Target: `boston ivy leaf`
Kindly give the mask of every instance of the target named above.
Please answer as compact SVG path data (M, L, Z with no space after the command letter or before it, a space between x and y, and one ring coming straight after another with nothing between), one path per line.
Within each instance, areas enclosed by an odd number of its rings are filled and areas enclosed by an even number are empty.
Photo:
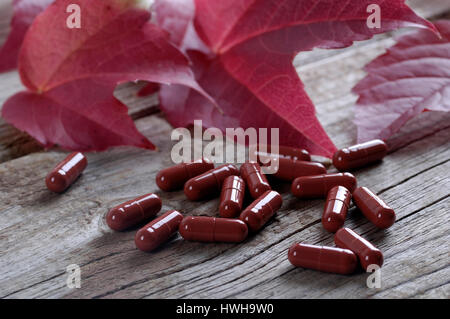
M92 1L88 0L58 0L35 19L26 36L19 57L19 70L22 81L29 90L12 97L5 103L2 113L5 120L30 134L47 147L56 144L68 149L85 150L102 150L112 146L123 145L131 145L148 148L155 147L136 130L123 105L113 97L113 90L118 83L140 80L169 84L179 84L201 91L194 79L185 56L168 42L168 34L155 25L149 23L150 14L144 1L117 0ZM70 29L66 25L67 14L66 9L68 4L78 4L82 11L81 28Z
M128 115L127 107L111 95L115 86L105 82L92 79L83 79L69 82L51 89L44 94L38 94L29 91L16 94L6 103L3 113L4 118L13 122L16 127L30 133L38 141L47 147L57 144L67 149L88 151L92 150L101 151L111 146L124 145L132 145L144 148L153 149L154 147L147 139L138 132L132 120Z
M336 0L288 0L284 1L270 0L263 1L245 0L213 1L196 0L195 18L193 8L190 23L186 17L187 10L183 11L178 24L170 30L173 38L189 53L198 82L217 102L225 114L221 114L206 100L192 90L178 86L162 87L160 95L162 107L173 124L190 124L195 119L203 119L204 126L233 127L280 128L280 143L307 148L311 153L330 157L336 148L316 118L313 103L308 97L291 61L297 53L315 48L341 48L350 45L355 41L368 39L375 34L406 26L415 26L433 28L431 24L417 16L402 0L385 1L381 0L340 1ZM379 4L382 14L381 29L372 29L367 26L367 7L372 4ZM198 50L198 39L187 32L192 22L208 50ZM170 13L170 22L175 25L177 10L164 10ZM164 16L169 14L161 10L159 17L164 23L168 23ZM189 8L191 0L184 0L185 7ZM176 4L182 0L167 0Z
M356 107L356 115L355 122L358 128L358 141L364 141L376 138L387 139L401 128L407 121L424 111L450 111L450 21L437 21L436 26L442 38L431 32L424 30L402 36L398 40L397 44L390 48L387 53L379 57L365 67L368 74L354 89L355 93L360 95Z

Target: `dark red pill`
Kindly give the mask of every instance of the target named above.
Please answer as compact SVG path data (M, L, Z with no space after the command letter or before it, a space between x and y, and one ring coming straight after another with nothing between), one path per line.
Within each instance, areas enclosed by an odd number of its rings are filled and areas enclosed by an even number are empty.
M241 177L237 176L228 176L224 181L222 187L220 203L219 210L220 217L231 218L238 216L242 210L243 203L245 192L245 182Z
M332 188L336 186L343 186L352 192L355 188L357 183L356 178L350 173L336 173L332 174L324 174L320 175L308 176L299 177L294 180L292 184L291 191L294 196L301 198L316 198L325 197Z
M81 152L75 152L70 154L61 162L47 175L46 180L46 184L48 189L53 192L60 193L67 189L79 176L87 166L87 159Z
M263 227L265 223L269 220L282 205L282 198L280 194L275 191L267 191L261 196L257 199L241 213L239 219L245 222L251 231L255 232L256 231Z
M386 144L381 140L376 140L368 141L368 142L341 149L336 152L333 157L333 165L340 171L346 171L358 168L363 167L372 163L380 160L386 156L388 149Z
M251 196L255 199L257 198L267 191L272 189L267 180L266 176L262 173L259 164L251 162L247 162L242 164L240 170L241 175L245 182L250 192Z
M271 165L275 165L275 169L276 173L271 176L287 181L293 181L296 177L307 176L325 174L326 170L325 166L320 163L315 162L305 161L292 160L288 158L279 158L274 160L275 162Z
M228 176L235 175L239 175L239 171L234 165L230 164L226 164L208 171L187 181L184 187L184 192L188 199L193 201L211 197L220 193L221 187L223 182Z
M143 227L136 233L135 238L135 243L137 248L143 251L151 251L155 249L164 243L168 240L178 231L179 225L183 219L183 215L177 211L171 210L157 218L152 221Z
M394 224L396 217L394 210L385 203L376 195L367 188L365 187L359 187L352 193L353 201L358 208L362 211L366 218L379 228L384 229L388 228Z
M113 208L106 214L106 222L111 229L118 231L122 231L127 229L153 217L161 210L162 204L161 199L155 194L150 193L139 197L135 199L128 201Z
M343 186L334 186L328 193L324 210L322 218L322 224L325 229L330 232L335 232L344 225L345 220L350 204L351 198L351 194L349 190Z
M183 238L190 241L213 242L241 242L247 237L248 233L247 225L238 219L220 218L201 216L188 216L183 219L179 227L179 232Z
M203 158L189 163L182 163L162 170L157 174L156 178L156 182L159 188L164 191L172 191L182 189L184 185L189 179L204 173L209 170L214 169L214 165L208 158Z
M376 265L381 267L383 263L383 256L382 252L369 242L353 231L348 228L340 228L336 233L334 238L335 244L339 247L351 250L358 256L360 263L365 271L371 265Z
M289 158L295 160L306 161L310 161L311 159L309 152L303 149L285 146L278 146L278 154L272 154L272 148L270 144L259 144L250 146L249 150L249 154L262 165L262 164L267 163L267 157L280 157Z
M356 270L357 264L357 257L351 250L339 248L302 244L298 243L291 246L288 253L288 258L292 265L299 267L317 270L325 272L341 274L351 274Z

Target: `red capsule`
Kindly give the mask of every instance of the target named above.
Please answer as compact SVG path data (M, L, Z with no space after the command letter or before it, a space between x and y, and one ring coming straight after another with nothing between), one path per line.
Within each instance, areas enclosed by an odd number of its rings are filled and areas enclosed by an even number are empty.
M190 241L213 242L241 242L248 236L248 229L245 223L237 219L208 217L202 216L190 216L184 218L180 224L179 231L183 238Z
M269 220L282 205L282 198L280 194L275 191L267 191L261 196L257 199L241 213L239 219L245 222L251 231L255 232L256 231L263 227L265 223Z
M221 193L220 205L219 209L219 213L221 217L230 218L236 217L242 211L242 207L245 193L245 182L241 177L237 176L229 176L224 180Z
M387 205L377 196L373 193L366 187L358 187L353 193L353 200L355 204L362 212L369 221L379 228L384 229L388 228L394 224L396 217L394 210Z
M60 193L67 189L79 176L87 166L87 159L81 152L75 152L70 154L61 162L47 175L46 180L46 184L48 189L53 192Z
M123 231L144 221L156 215L161 210L162 204L161 199L155 194L150 193L139 197L135 199L128 201L113 208L106 214L106 222L111 229L118 231Z
M306 161L310 161L311 159L309 152L303 149L285 146L279 146L278 154L272 154L271 151L272 149L270 144L266 145L267 144L259 144L250 146L249 150L249 154L254 156L255 160L256 158L260 164L267 163L267 156L274 157L280 157L289 158L295 160Z
M164 243L178 231L179 225L183 219L183 215L177 211L171 210L157 218L152 221L143 227L136 233L135 238L135 243L137 248L143 251L151 251L155 249Z
M182 163L175 166L164 169L159 172L156 177L156 182L159 188L164 191L172 191L182 189L184 185L189 179L204 173L209 170L214 169L214 165L208 158L204 158L188 163Z
M288 158L279 158L275 159L275 163L271 165L279 166L276 172L272 175L275 177L287 181L293 181L296 177L324 174L326 173L326 168L320 163L315 162L303 161L292 160Z
M333 174L324 174L320 175L308 176L299 177L294 180L292 184L291 191L294 196L301 198L318 198L327 196L330 189L336 186L343 186L352 191L355 189L357 182L355 177L350 173L337 173Z
M360 144L339 150L334 154L333 159L333 165L340 171L346 171L365 166L369 164L380 160L386 156L388 149L386 144L381 140L373 140L365 143Z
M356 270L357 264L357 257L351 250L332 247L310 245L297 243L291 246L288 253L288 259L294 266L299 267L317 270L325 272L341 274L351 274Z
M239 175L239 171L234 165L230 164L226 164L213 169L208 171L187 181L184 188L184 192L188 199L194 201L199 200L213 196L220 193L221 188L222 184L226 177L233 175Z
M267 191L272 189L267 180L266 176L262 173L259 164L251 162L247 162L241 165L240 172L243 179L244 179L252 197L255 199L257 198Z
M325 229L330 232L335 232L344 225L345 220L350 204L351 199L351 195L350 191L346 188L342 186L334 186L328 193L326 202L322 218L322 224Z
M353 231L348 228L340 228L336 233L334 238L335 244L339 247L351 250L358 256L360 263L364 270L367 270L368 266L373 264L377 265L381 267L383 263L383 256L382 252L369 242Z

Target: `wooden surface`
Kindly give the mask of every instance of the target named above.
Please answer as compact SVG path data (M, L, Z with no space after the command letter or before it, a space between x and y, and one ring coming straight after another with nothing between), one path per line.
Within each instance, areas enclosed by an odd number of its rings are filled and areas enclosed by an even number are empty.
M196 203L187 201L182 192L166 193L159 191L153 181L157 171L170 165L170 134L172 129L158 110L156 97L135 98L136 86L124 84L115 94L128 105L139 129L159 147L159 153L124 147L105 152L88 154L89 165L82 177L63 195L52 194L45 188L44 179L48 171L66 154L56 150L44 151L29 137L0 120L0 298L178 298L182 297L209 298L361 298L370 297L419 298L450 298L450 238L449 225L450 115L430 112L419 116L388 141L391 151L382 163L354 172L360 185L367 186L380 195L397 212L397 222L387 231L377 230L353 207L345 224L364 236L383 251L386 260L382 270L382 289L369 289L366 285L367 273L360 273L350 276L331 275L292 267L287 259L287 249L295 242L325 245L333 245L333 236L324 231L320 221L324 200L300 201L288 193L289 185L275 183L273 187L282 193L284 202L282 208L266 227L240 244L209 244L186 242L179 236L154 253L143 253L134 247L135 230L119 233L111 231L104 222L105 213L116 204L145 193L156 192L163 199L163 211L176 208L187 214L217 216L218 200ZM330 51L316 51L299 55L295 64L317 109L318 117L338 148L355 143L356 129L352 122L352 108L357 98L349 90L365 75L360 69L394 42L389 35L381 35L370 41L359 43L349 49ZM418 0L409 2L420 13L429 18L449 17L450 5L448 0ZM17 72L0 74L0 103L22 88ZM77 263L81 268L81 289L69 289L66 285L66 266Z

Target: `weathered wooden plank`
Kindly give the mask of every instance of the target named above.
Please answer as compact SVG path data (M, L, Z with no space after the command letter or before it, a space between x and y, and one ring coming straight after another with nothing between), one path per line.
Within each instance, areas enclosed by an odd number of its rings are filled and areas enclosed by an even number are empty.
M432 17L440 15L445 12L450 10L450 3L446 0L435 0L431 1L421 0L407 0L406 3L412 8L420 15L424 17Z
M352 276L327 275L317 272L298 268L294 269L285 261L279 261L275 273L271 278L264 277L264 282L253 289L240 292L238 287L234 287L234 292L230 288L225 292L249 298L266 298L280 295L284 298L301 298L305 297L320 298L355 298L388 296L393 297L407 297L422 289L427 289L436 283L428 280L433 272L447 271L450 266L448 248L445 243L448 239L449 233L449 226L445 222L448 212L449 200L438 198L446 195L443 191L437 196L432 198L430 202L437 201L416 214L414 205L408 199L415 195L415 189L410 186L416 186L435 173L436 169L432 169L423 176L419 176L384 193L383 198L396 197L389 200L390 205L402 207L397 212L399 219L394 226L387 231L377 230L367 222L362 223L359 214L355 211L345 225L353 229L371 241L383 251L385 260L382 270L382 289L367 289L366 282L368 275L364 273ZM333 245L332 235L324 238L318 235L321 231L321 224L317 225L297 234L288 243L301 241L327 245ZM405 198L397 196L399 189L408 193ZM443 179L437 179L441 188L445 185ZM281 258L286 252L286 247L284 251L280 249ZM426 183L426 187L435 187L430 184ZM249 277L249 281L257 279ZM409 288L414 286L414 292ZM262 272L255 275L262 276Z
M139 126L146 127L144 133L162 147L161 153L130 149L127 155L122 149L100 154L90 154L88 169L81 179L63 196L49 194L43 183L44 176L57 159L64 156L53 153L34 154L0 165L0 174L5 177L0 180L0 201L2 206L0 238L7 248L0 261L1 269L8 269L3 274L1 287L8 287L5 295L30 286L35 286L23 291L23 295L41 296L54 296L66 294L64 268L71 263L82 265L85 287L79 292L80 296L95 296L110 293L124 285L134 283L129 290L123 290L123 296L140 296L153 291L156 295L171 294L171 289L160 292L154 291L156 286L163 290L177 280L177 274L192 273L197 277L206 266L213 273L228 265L223 260L229 259L228 263L239 263L244 258L261 253L263 257L255 257L255 263L265 257L262 253L287 236L317 223L318 212L322 209L322 201L298 201L285 194L285 207L271 225L243 245L208 245L184 242L178 238L156 254L145 254L135 250L133 240L134 232L113 233L104 225L103 217L109 208L122 201L142 193L155 191L160 194L165 205L164 209L175 208L190 214L205 214L214 215L217 208L217 200L199 204L187 202L182 192L162 193L157 191L153 179L159 169L168 165L170 160L167 155L171 142L167 144L170 128L162 119L151 117L137 121ZM378 191L389 188L422 171L450 159L447 130L412 144L388 156L382 164L357 172L360 183ZM47 295L39 283L54 277L57 273L61 275L42 284L52 291ZM177 287L178 294L183 293L183 287ZM208 266L208 261L219 267ZM22 223L32 219L34 223ZM319 236L327 235L319 232ZM134 269L130 275L130 267Z
M276 222L265 228L263 232L245 242L236 252L233 248L213 259L161 278L152 279L144 283L120 290L108 297L120 297L142 295L153 298L182 297L204 298L213 295L218 298L239 297L251 298L290 297L327 297L335 288L346 282L352 287L360 287L365 281L365 275L347 277L297 269L293 270L286 257L289 246L294 242L301 241L309 243L331 244L332 236L325 232L319 222L322 203L316 207L305 210L295 210L289 209L278 215ZM428 216L429 227L420 230L434 236L441 235L445 238L436 242L436 247L431 243L421 249L417 248L417 256L411 259L411 254L406 260L400 257L390 260L391 251L402 251L412 244L405 239L410 239L417 227L408 225L407 231L397 229L398 225L387 232L376 231L377 238L373 241L384 251L387 260L382 274L396 274L391 268L391 262L402 263L409 269L400 275L400 279L407 275L409 271L413 275L434 267L448 266L448 258L444 258L442 251L449 251L445 244L448 240L448 229L442 221L446 212L444 205L433 211L433 216ZM410 190L409 194L414 194L410 187L427 179L426 187L431 187L435 196L429 198L430 201L437 201L449 192L443 191L444 181L442 177L436 177L450 167L450 163L444 167L437 167L399 186L403 190ZM399 197L396 189L382 194L396 210L400 219L415 211L418 204ZM336 297L361 297L368 294L364 286L357 293L349 295L345 289L337 290ZM356 223L368 231L374 228L361 217ZM415 269L416 261L427 261L426 268L424 263L422 270ZM425 257L424 253L429 251L433 247L433 255ZM313 226L302 229L306 222ZM296 274L285 278L283 273ZM296 227L294 221L301 218ZM401 248L399 243L404 241L405 245ZM428 200L419 205L428 205ZM397 196L396 201L390 196ZM389 284L394 279L389 277ZM289 219L286 214L292 215Z
M6 1L2 0L1 2L0 0L0 47L1 47L6 39L6 38L10 31L10 22L12 14L12 2L10 1Z
M432 271L428 274L410 280L383 292L375 295L376 298L417 298L426 294L430 296L428 298L444 298L448 299L450 296L450 284L447 279L446 283L442 284L443 278L449 278L450 274L450 266L447 265L445 268ZM415 250L413 254L419 254L420 250ZM428 249L433 249L434 245L429 245ZM426 250L422 250L424 254L428 254ZM437 240L434 244L438 244ZM446 257L448 260L448 253Z
M450 283L447 282L446 284L435 287L432 288L419 293L419 294L412 296L415 298L421 298L426 299L424 298L430 299L443 298L447 298L447 300L450 293ZM448 277L449 274L447 272L446 276Z
M319 222L323 201L299 201L284 194L284 207L264 230L240 245L218 244L210 245L184 242L178 237L156 253L148 254L137 251L133 243L134 232L112 233L104 223L104 216L109 208L122 201L147 192L157 191L153 179L159 169L170 165L169 151L172 144L169 140L170 126L158 115L137 120L138 128L160 147L160 153L122 147L102 154L89 154L89 166L84 175L69 191L60 196L48 193L43 182L45 175L63 155L56 152L32 154L0 165L0 238L2 242L0 253L0 267L3 271L0 280L0 297L180 297L185 296L218 297L357 296L429 296L448 297L448 284L438 278L448 272L448 251L443 251L449 238L430 240L433 234L447 234L446 224L441 221L448 209L446 186L448 182L449 137L448 116L425 115L389 141L393 152L382 163L356 172L359 183L379 192L400 214L400 220L388 233L377 231L355 212L348 223L386 251L387 262L383 270L397 269L416 252L430 258L415 279L404 272L398 279L387 277L390 285L376 293L363 291L366 275L343 277L291 269L286 260L286 249L294 240L307 240L314 243L331 244L331 236L323 231ZM388 39L381 43L369 43L368 49L356 48L299 68L308 91L318 106L319 117L338 147L354 142L354 127L351 123L351 107L356 98L349 93L350 88L365 75L358 69L389 46L392 40ZM158 192L164 201L164 209L175 208L190 214L216 215L217 200L204 203L189 203L180 191L171 194ZM82 290L71 291L65 285L65 267L73 262L82 266ZM125 88L122 97L136 103L133 93ZM429 235L422 245L414 236ZM137 107L145 114L148 109L144 102ZM286 191L288 186L277 185L277 190ZM308 288L302 289L303 281Z

